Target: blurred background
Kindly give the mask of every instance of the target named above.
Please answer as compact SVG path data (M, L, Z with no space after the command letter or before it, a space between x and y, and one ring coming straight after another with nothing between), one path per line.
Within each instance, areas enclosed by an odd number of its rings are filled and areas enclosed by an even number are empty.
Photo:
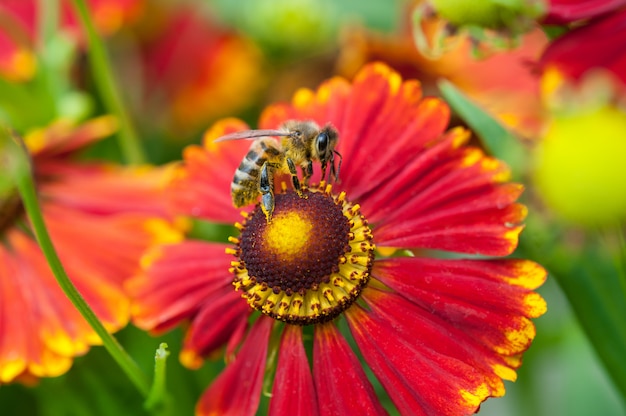
M440 82L443 78L507 130L516 144L532 149L542 140L550 110L542 100L538 61L554 33L536 26L517 38L516 47L484 50L461 38L444 54L433 59L415 47L413 12L419 2L404 0L220 0L204 1L162 0L94 0L88 2L99 34L104 38L119 89L151 165L180 160L183 147L200 141L205 130L218 119L236 115L255 127L260 112L269 102L288 101L298 88L313 88L331 76L352 77L364 63L374 60L386 61L406 78L419 78L426 95L445 95ZM108 112L87 56L87 40L68 1L0 0L0 120L25 133L60 119L79 121ZM507 383L506 397L488 400L481 407L481 415L626 415L623 398L611 379L578 318L585 312L571 303L571 288L564 292L562 281L552 275L538 291L548 301L548 313L536 320L537 334L514 383ZM143 414L141 398L102 347L94 347L85 356L77 358L69 372L59 377L0 385L0 415L80 415ZM527 187L525 204L531 205L527 228L516 256L531 258L550 268L554 262L568 261L579 252L569 248L600 244L597 239L588 240L588 229L559 219L536 191L532 160L520 152L506 161L521 167L519 178ZM115 335L148 374L152 372L154 350L165 341L173 352L168 362L168 387L182 414L192 414L196 400L222 366L221 361L209 362L198 372L183 368L178 361L182 330L152 337L130 326ZM114 136L93 145L81 157L127 163ZM612 260L583 251L580 258L593 269ZM40 14L59 13L52 20L60 22L48 29ZM545 259L544 245L557 249L562 257ZM473 126L458 112L453 115L452 123ZM617 245L613 254L624 255L623 246ZM421 30L428 34L435 30L426 23Z

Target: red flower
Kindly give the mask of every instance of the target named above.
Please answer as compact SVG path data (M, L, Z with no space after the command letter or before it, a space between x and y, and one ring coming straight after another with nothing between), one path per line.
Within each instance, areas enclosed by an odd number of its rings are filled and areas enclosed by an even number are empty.
M167 110L167 119L177 131L206 125L207 121L241 110L250 104L264 81L261 66L261 53L252 42L219 24L216 20L207 18L191 7L178 7L174 9L156 10L152 13L163 15L161 20L149 16L144 24L152 26L149 31L144 30L142 42L142 56L146 82L146 102L149 107L150 122L154 123L154 114Z
M588 24L575 29L552 42L543 55L540 62L542 70L555 69L567 78L578 81L592 70L605 70L623 85L626 85L626 51L623 47L626 41L626 7L616 11L609 15L592 20Z
M129 318L129 302L121 283L136 271L140 255L147 245L159 240L168 229L160 219L165 211L159 192L167 171L143 168L123 169L96 163L77 163L69 157L80 148L111 133L115 125L111 118L104 117L76 126L59 123L27 135L25 141L31 152L33 168L44 218L54 244L69 276L104 325L112 332L125 326ZM26 222L22 205L16 193L0 200L0 325L0 384L17 379L28 381L34 377L55 376L64 372L71 366L73 356L85 354L90 345L99 344L100 339L73 306L59 287Z
M241 235L231 238L231 245L195 240L157 247L144 261L145 273L129 281L134 320L140 327L160 331L190 321L180 359L193 368L226 343L227 368L204 393L197 406L197 414L256 414L268 359L277 349L278 359L269 408L271 414L382 414L386 413L349 341L352 337L363 358L401 414L466 414L475 412L483 400L504 395L503 379L514 380L522 355L536 334L531 319L546 311L545 301L533 290L543 283L547 273L538 265L527 260L487 258L510 255L516 247L526 208L515 202L522 191L521 185L507 183L508 170L502 163L465 144L470 134L460 128L445 132L450 111L439 99L423 98L418 81L404 81L384 64L366 65L351 84L340 78L330 79L316 91L299 90L290 104L270 106L261 117L260 128L276 128L289 119L312 120L323 126L329 123L340 133L337 149L343 157L338 183L331 187L312 185L301 197L286 188L275 195L276 206L269 224L258 205L237 226ZM245 141L214 143L216 137L247 128L242 121L230 119L218 123L207 133L203 147L195 146L184 151L185 162L173 184L174 204L182 214L218 221L236 221L238 213L230 207L229 184L250 143ZM488 256L479 260L436 255L440 251ZM312 345L312 364L307 355L304 345ZM320 180L317 162L312 183Z

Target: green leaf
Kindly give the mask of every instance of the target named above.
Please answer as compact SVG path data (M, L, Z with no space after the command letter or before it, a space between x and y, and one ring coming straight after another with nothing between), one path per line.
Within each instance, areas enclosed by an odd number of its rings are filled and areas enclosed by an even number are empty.
M439 89L446 100L451 107L476 134L484 147L491 155L507 163L511 169L514 180L520 180L526 171L528 158L527 150L517 137L502 126L499 122L473 102L466 96L453 84L446 80L441 80L438 84Z

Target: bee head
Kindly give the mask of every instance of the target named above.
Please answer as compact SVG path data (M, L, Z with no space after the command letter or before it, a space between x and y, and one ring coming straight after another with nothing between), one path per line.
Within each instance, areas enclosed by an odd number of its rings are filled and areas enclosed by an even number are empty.
M322 170L322 177L325 176L327 166L330 165L329 178L328 176L329 183L332 175L336 180L338 179L339 169L341 165L341 156L335 149L338 139L338 133L332 126L326 125L317 135L314 142L314 156L321 162ZM337 169L335 166L334 159L335 153L340 159Z
M314 140L313 153L314 158L319 160L323 164L333 161L334 149L338 139L337 131L329 125L320 130Z

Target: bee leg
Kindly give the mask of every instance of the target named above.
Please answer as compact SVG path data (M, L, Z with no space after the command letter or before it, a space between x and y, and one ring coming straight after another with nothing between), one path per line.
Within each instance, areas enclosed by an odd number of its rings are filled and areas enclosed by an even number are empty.
M308 161L307 165L302 166L303 178L303 187L306 188L308 187L309 181L313 173L313 165L312 161Z
M302 189L297 175L297 171L295 165L291 159L287 158L286 160L290 174L291 174L292 182L293 186L299 197L303 198L307 197L302 193Z
M275 204L274 202L273 183L273 172L267 161L262 166L259 176L258 190L261 195L261 208L266 217L267 222L270 223Z
M327 167L327 162L325 161L321 163L321 180L325 180L326 173ZM328 182L330 183L330 176L329 174L329 178Z

